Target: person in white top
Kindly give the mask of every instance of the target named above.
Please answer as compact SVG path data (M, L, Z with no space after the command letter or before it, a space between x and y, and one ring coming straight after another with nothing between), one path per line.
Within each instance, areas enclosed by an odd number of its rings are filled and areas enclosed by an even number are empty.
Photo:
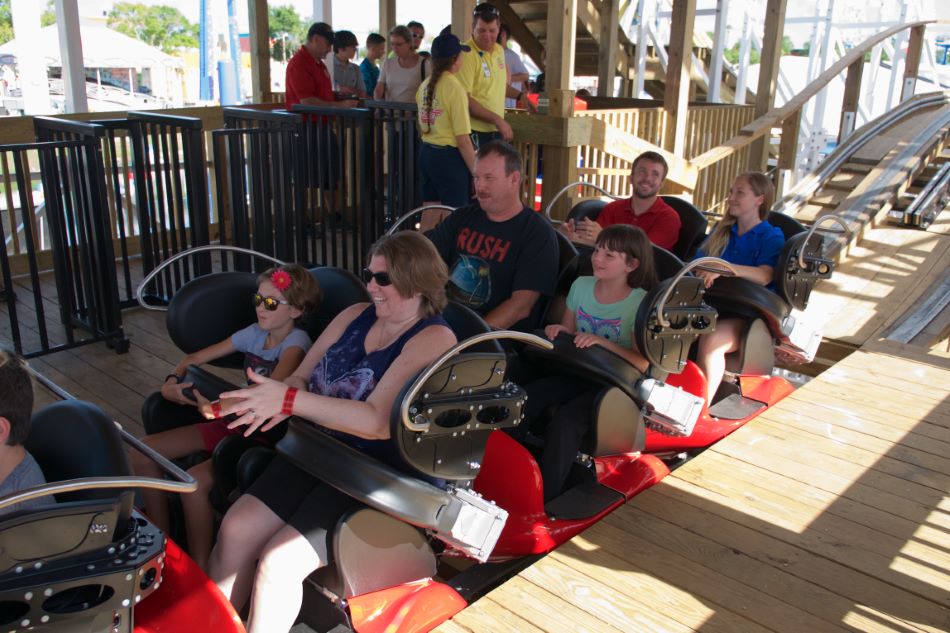
M419 86L429 73L428 62L412 48L412 33L406 26L400 25L393 28L389 34L390 47L396 55L383 61L378 82L373 95L376 100L394 101L414 104L417 90Z
M510 37L510 29L506 24L502 23L498 34L497 41L504 50L505 59L510 75L510 87L518 91L523 94L527 92L529 76L528 70L518 53L508 47L508 41ZM505 108L514 108L518 107L518 99L505 97Z

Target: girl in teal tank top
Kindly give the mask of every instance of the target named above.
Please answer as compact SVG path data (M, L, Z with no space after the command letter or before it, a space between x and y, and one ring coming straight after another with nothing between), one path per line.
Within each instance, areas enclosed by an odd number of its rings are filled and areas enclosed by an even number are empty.
M636 348L633 329L641 300L657 281L653 261L652 246L642 229L628 225L613 225L603 230L598 236L592 258L593 276L579 278L571 285L562 322L545 327L545 335L552 340L562 332L574 335L574 343L579 349L599 345L619 355L644 372L649 364ZM575 386L574 396L559 407L546 428L544 449L538 461L543 481L545 502L560 495L569 476L572 464L590 424L589 413L594 399L601 387ZM572 390L566 385L561 394Z

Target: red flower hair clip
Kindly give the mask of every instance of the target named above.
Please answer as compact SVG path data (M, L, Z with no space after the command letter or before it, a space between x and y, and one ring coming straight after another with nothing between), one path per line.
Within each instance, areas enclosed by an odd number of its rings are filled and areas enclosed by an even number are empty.
M274 271L270 277L271 282L278 290L282 292L289 288L292 280L290 275L286 271L278 269L279 270Z

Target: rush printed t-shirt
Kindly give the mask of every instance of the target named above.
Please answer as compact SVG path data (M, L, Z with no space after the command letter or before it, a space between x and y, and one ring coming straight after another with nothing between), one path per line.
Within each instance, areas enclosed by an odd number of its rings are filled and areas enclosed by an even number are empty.
M418 115L423 141L432 145L458 147L457 136L471 134L471 126L467 94L455 76L450 73L443 73L435 87L431 112L426 110L425 96L431 78L424 80L417 93Z
M597 301L594 294L596 279L592 276L584 276L575 280L570 289L566 302L568 309L575 313L577 332L594 334L626 348L632 348L632 335L637 312L646 292L643 288L633 288L626 298L618 302L604 304Z
M487 314L518 290L533 290L544 296L552 295L555 287L558 268L558 250L554 230L545 219L525 206L518 215L504 222L493 222L477 203L454 211L428 235L450 270L448 297L469 307L483 315ZM539 310L541 301L534 306Z
M503 118L504 114L504 102L507 83L507 74L504 49L496 42L491 52L482 52L471 38L465 44L471 47L471 51L461 53L463 62L457 76L468 94L472 96L480 105ZM472 129L477 132L494 132L498 129L492 124L472 117Z

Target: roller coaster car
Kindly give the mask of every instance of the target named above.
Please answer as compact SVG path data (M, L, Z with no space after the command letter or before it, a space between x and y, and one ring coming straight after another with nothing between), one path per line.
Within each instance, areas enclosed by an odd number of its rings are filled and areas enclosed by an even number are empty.
M36 509L18 510L0 517L0 625L5 630L118 632L146 633L182 630L180 623L188 621L190 630L239 633L245 630L230 604L189 557L133 507L133 493L127 488L144 482L167 488L173 484L132 477L122 440L134 443L102 410L90 404L73 400L52 404L34 415L26 446L38 462L49 484L7 496L0 504L15 502L14 497L55 495L57 503ZM188 476L178 471L185 485L178 489L187 490Z
M821 338L819 333L808 326L801 314L817 281L831 277L834 262L822 257L824 237L786 215L772 212L767 221L783 230L786 239L773 275L777 293L744 279L723 276L707 291L699 284L683 286L679 281L667 300L660 302L665 314L662 319L657 316L657 304L644 299L635 332L638 347L653 364L649 373L666 386L674 387L703 398L706 392L706 380L700 369L682 353L695 339L694 335L712 331L710 315L744 318L746 323L739 349L726 356L726 376L713 403L705 403L697 419L685 417L678 421L653 415L646 416L647 432L644 452L667 457L707 447L730 433L790 393L794 388L786 379L773 375L777 350L786 362L808 362L813 359ZM682 263L671 253L654 245L654 256L659 277L664 280L653 293L663 292ZM590 274L589 250L583 251L558 282L558 295L565 296L575 276ZM600 200L585 200L574 207L571 216L586 217L598 213L603 204ZM664 356L676 358L678 366L660 364ZM545 322L559 322L559 312L549 312ZM564 302L555 297L551 306L561 310ZM667 373L655 371L658 366ZM644 315L643 310L654 311Z

